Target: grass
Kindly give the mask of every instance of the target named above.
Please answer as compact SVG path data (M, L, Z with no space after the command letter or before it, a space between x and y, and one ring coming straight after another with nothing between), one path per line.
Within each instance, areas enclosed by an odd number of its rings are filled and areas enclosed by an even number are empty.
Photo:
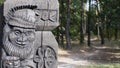
M0 0L0 4L3 3L3 0Z
M117 64L114 63L112 64L97 64L99 65L95 64L97 65L85 66L80 66L74 68L120 68L120 64L116 63Z

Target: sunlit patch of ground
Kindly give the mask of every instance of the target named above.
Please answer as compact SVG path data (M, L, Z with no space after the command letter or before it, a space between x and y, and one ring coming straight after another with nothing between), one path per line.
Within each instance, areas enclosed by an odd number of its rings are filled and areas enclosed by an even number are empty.
M92 41L92 47L88 47L85 45L80 45L82 46L75 44L71 45L74 47L71 50L59 49L59 67L57 68L120 68L120 67L118 67L116 66L120 66L119 64L120 62L120 47L119 43L114 42L110 43L106 43L105 45L100 45L100 42L98 41ZM107 66L111 66L112 67L107 67ZM99 66L101 67L96 67ZM116 65L117 64L119 65Z

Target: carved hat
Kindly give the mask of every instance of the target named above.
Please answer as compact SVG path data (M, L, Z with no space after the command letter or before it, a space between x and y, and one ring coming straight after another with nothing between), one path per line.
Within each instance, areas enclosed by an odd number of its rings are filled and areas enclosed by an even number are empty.
M11 11L11 9L14 9L12 11L14 11L18 9L30 8L31 9L48 9L55 10L59 10L59 5L58 0L5 0L4 5L4 16L6 17L9 11Z
M25 9L29 9L34 10L37 11L35 10L40 10L40 12L38 12L39 14L39 18L41 14L42 14L43 14L42 18L46 20L47 19L43 16L47 14L45 13L43 13L43 10L47 11L50 10L48 16L45 17L51 16L50 17L50 21L58 23L59 15L59 5L58 0L5 0L4 5L4 15L6 22L7 23L11 25L15 25L14 26L16 25L11 22L19 22L23 20L24 21L23 19L18 21L19 18L13 17L14 18L10 17L10 16L14 14L15 12L17 16L17 12L18 14L20 10ZM53 17L54 15L55 14L54 11L52 12L50 11L54 10L55 10L56 14L58 15L55 15L57 17ZM26 23L23 24L27 26L26 24L28 23L24 24ZM14 20L9 19L11 18ZM39 19L37 17L38 21L40 18ZM42 13L41 13L41 9L42 11ZM17 24L16 24L17 26L19 25ZM55 18L55 22L54 20ZM10 24L9 22L10 20ZM19 24L21 24L20 22Z
M14 12L12 16L10 16L10 20L8 22L9 25L14 26L26 28L35 28L35 23L36 21L35 16L35 12L33 10L29 9L21 9L23 10L18 10Z

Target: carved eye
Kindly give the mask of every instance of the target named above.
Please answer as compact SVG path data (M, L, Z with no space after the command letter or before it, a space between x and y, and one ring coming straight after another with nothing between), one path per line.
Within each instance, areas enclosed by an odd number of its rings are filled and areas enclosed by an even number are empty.
M21 32L17 30L14 31L15 35L20 35Z
M49 17L48 13L49 15L48 11L43 11L42 14L42 18L41 19L45 21L48 20L48 15Z
M28 34L32 34L33 32L32 31L28 31Z
M57 20L57 11L51 11L50 14L49 20L53 22L56 22Z
M30 35L34 32L31 31L27 31L26 34L27 35L29 36Z

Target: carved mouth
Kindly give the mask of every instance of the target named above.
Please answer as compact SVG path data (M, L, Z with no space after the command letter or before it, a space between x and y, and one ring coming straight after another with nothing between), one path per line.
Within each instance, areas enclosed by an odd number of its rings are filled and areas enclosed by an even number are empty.
M24 47L28 46L29 43L25 41L26 42L22 42L16 41L15 44L20 47Z
M28 44L25 42L16 42L17 44L22 45L22 46Z

